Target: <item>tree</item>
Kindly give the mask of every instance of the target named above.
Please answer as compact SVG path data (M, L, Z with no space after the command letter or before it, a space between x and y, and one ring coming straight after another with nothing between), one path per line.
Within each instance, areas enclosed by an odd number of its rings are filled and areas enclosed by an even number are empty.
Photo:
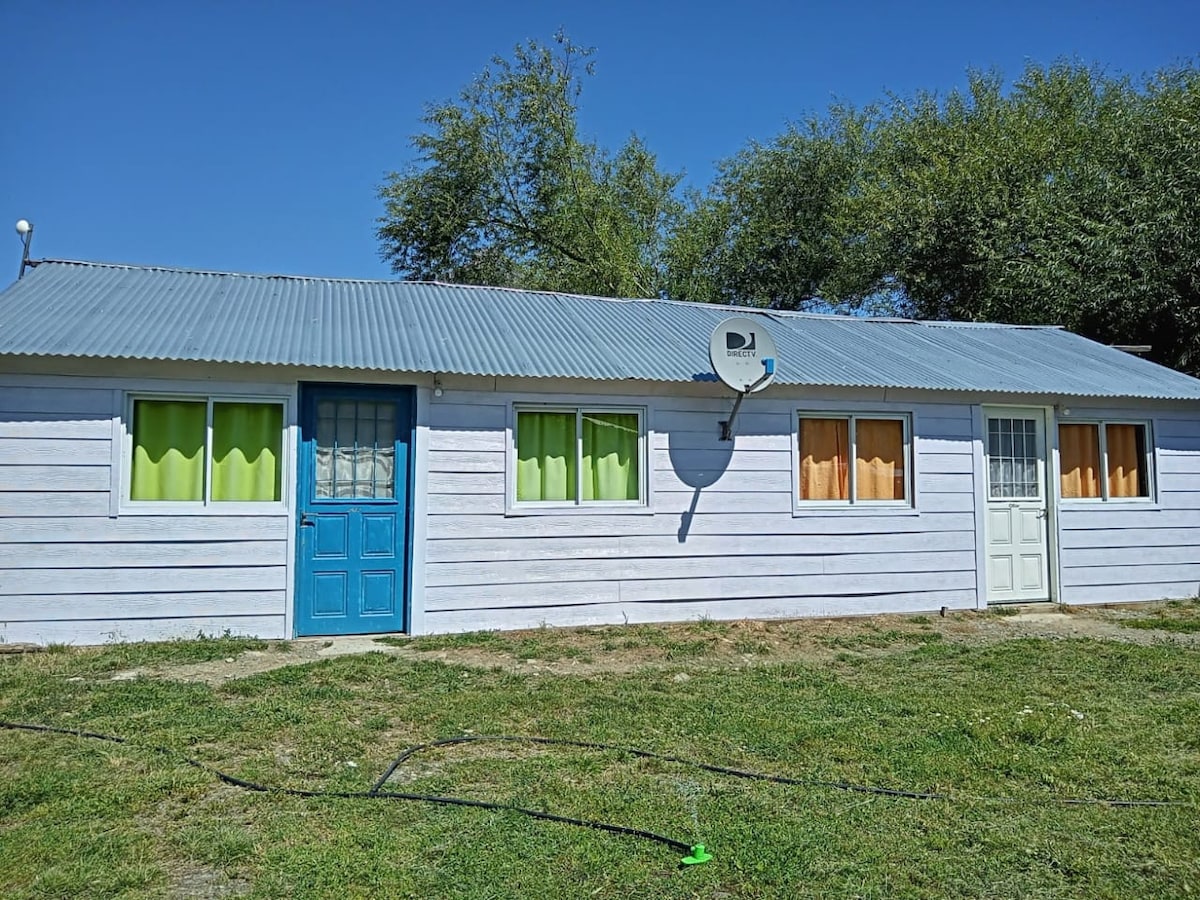
M681 207L675 193L680 176L660 173L655 157L635 135L614 155L579 137L576 109L584 75L592 75L592 50L578 47L560 33L553 48L532 41L516 48L511 61L500 57L453 101L430 107L423 120L429 128L412 139L419 160L403 173L391 173L379 191L386 209L377 223L382 255L397 272L407 277L616 296L656 296L663 290L663 241Z
M785 308L867 309L920 318L1061 324L1102 342L1152 345L1152 359L1200 374L1200 147L1200 76L1194 68L1168 69L1139 84L1070 62L1044 68L1031 65L1009 89L997 73L970 72L967 90L940 97L927 91L857 111L836 105L825 117L748 148L722 165L713 187L693 200L671 240L669 284L673 297Z
M1190 224L1200 219L1200 83L1194 70L1169 70L1140 86L1074 63L1029 68L1006 95L999 76L973 73L967 93L953 93L942 102L925 93L910 101L895 100L873 130L873 143L857 190L843 209L846 230L857 234L876 262L875 277L893 287L896 312L917 317L997 321L1028 324L1058 323L1103 342L1152 345L1152 358L1183 370L1200 371L1200 239Z
M838 108L824 121L813 119L802 126L793 126L768 144L755 143L719 167L717 179L706 195L695 195L668 245L669 294L680 299L787 309L828 308L821 289L834 278L843 258L843 239L836 222L837 209L851 190L862 157L865 117L848 108Z

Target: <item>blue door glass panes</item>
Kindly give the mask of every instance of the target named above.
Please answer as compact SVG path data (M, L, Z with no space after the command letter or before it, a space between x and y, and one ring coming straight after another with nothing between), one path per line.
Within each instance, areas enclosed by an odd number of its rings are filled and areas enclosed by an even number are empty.
M316 409L316 498L335 498L385 499L394 497L394 480L396 429L396 403L373 400L317 400Z
M299 636L401 632L406 626L409 551L408 492L410 473L413 396L412 389L335 385L304 385L301 392L300 501L295 631Z

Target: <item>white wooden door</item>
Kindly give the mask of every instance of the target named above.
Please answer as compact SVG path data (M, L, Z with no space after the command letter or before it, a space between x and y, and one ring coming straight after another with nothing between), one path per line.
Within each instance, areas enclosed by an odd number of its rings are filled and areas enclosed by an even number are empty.
M1048 562L1045 415L1042 409L985 408L985 448L987 479L985 533L987 552L987 599L989 603L1028 602L1049 599L1049 567Z

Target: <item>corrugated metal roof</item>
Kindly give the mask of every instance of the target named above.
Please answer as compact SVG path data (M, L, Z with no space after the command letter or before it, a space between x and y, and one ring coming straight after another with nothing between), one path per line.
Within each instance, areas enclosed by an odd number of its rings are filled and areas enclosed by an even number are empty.
M778 384L906 388L1071 396L1200 399L1200 381L1056 328L921 322L779 312L657 300L622 300L471 286L224 273L66 261L44 261L0 294L0 354L255 363L390 371L683 382L712 379L706 346L715 324L732 314L761 317L779 347Z

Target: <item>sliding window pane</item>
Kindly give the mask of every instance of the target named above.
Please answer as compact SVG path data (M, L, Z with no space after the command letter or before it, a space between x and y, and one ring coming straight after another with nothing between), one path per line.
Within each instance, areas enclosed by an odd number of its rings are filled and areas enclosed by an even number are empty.
M130 500L163 501L202 501L204 497L204 479L207 402L164 400L135 400L133 416L133 451Z
M800 490L800 500L849 500L848 471L849 419L804 418L799 419Z
M905 482L904 422L896 420L881 420L857 419L855 423L856 449L856 499L863 501L877 500L894 501L906 499Z
M1099 432L1098 426L1093 424L1059 424L1060 480L1061 496L1065 499L1092 499L1101 497L1100 475Z

